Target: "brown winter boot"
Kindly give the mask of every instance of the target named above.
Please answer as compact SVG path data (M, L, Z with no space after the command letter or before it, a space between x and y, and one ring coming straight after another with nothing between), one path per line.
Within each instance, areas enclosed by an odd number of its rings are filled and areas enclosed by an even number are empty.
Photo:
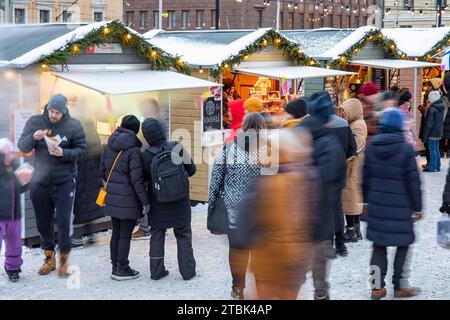
M61 278L67 277L71 274L68 273L68 261L69 253L60 253L59 263L58 274Z
M371 299L374 300L379 300L385 297L387 293L386 289L384 288L380 288L382 289L376 289L372 290L371 295Z
M398 289L394 291L394 297L397 298L407 298L415 296L419 294L420 293L420 289L411 287L412 288L404 288Z
M56 263L55 252L52 250L45 250L44 252L45 258L44 263L39 270L39 274L42 275L48 275L50 272L55 270L56 268Z

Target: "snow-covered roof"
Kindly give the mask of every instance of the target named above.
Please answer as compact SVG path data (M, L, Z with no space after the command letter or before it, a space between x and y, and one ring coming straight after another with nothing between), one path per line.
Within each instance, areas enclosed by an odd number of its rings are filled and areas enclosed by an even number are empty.
M282 79L283 77L289 80L295 79L316 78L321 78L341 76L352 75L356 73L350 72L330 69L307 66L285 66L283 67L273 67L269 68L265 67L239 67L235 70L239 73L248 74L267 77L277 79Z
M441 27L439 28L406 28L384 29L380 30L384 36L394 41L399 49L405 53L410 57L422 57L430 50L450 33L450 27Z
M438 64L426 62L418 61L405 60L393 59L372 59L370 60L354 60L350 62L350 64L380 68L387 69L404 69L421 68L425 68L439 66Z
M366 26L355 29L338 29L326 28L311 30L279 31L289 39L297 44L304 52L307 55L320 60L333 60L338 58L355 44L365 37L368 32L375 30L375 27L367 26Z
M183 60L190 65L208 67L216 66L232 56L237 54L251 44L265 35L271 28L261 28L263 29L251 30L211 31L188 31L170 32L162 31L144 34L144 36L151 45L154 45L175 56L182 56Z
M43 57L51 54L55 51L64 47L69 43L83 38L91 31L104 27L109 23L107 20L86 25L74 24L41 24L19 25L0 25L0 60L6 61L9 66L16 68L23 68L39 60ZM141 35L132 29L128 29L130 33L137 35Z

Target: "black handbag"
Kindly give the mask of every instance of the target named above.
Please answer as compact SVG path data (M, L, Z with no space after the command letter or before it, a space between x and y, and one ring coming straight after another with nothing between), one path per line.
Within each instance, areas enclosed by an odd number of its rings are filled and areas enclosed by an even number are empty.
M229 225L228 214L224 199L224 188L227 164L226 163L226 144L223 149L224 156L224 160L223 162L225 167L224 172L222 179L222 184L220 194L214 204L210 204L208 208L207 223L207 229L213 234L217 235L221 235L228 234L229 230Z

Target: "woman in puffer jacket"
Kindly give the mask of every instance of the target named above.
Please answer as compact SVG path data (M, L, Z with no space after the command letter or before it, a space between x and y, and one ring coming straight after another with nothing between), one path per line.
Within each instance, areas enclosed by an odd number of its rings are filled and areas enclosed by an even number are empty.
M243 294L245 287L245 277L249 259L249 250L233 247L236 225L238 211L248 189L252 186L256 179L261 173L261 164L263 160L263 155L267 155L267 149L262 140L257 143L245 143L245 136L249 137L254 141L258 141L259 133L266 129L266 124L264 118L259 114L255 112L251 112L246 115L243 122L242 130L234 140L233 142L226 144L222 150L217 155L211 176L208 205L213 208L222 191L226 208L228 213L229 229L228 237L230 245L229 250L229 261L233 282L231 296L236 299L243 299Z
M411 101L412 96L408 88L402 88L397 95L399 98L398 104L399 108L403 111L404 117L403 129L404 133L405 141L410 144L415 150L416 146L416 123L410 111L411 105L410 99Z

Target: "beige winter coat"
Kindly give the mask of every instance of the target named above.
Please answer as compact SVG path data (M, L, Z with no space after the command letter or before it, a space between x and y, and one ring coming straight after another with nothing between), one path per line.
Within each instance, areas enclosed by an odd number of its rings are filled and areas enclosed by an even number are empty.
M361 186L362 170L364 162L364 152L366 144L367 134L367 126L363 117L363 107L361 103L358 99L353 98L344 102L341 107L344 110L345 116L353 133L354 134L357 146L357 155L347 162L347 179L346 186L342 194L342 208L345 215L358 215L362 213L363 209L363 200Z

